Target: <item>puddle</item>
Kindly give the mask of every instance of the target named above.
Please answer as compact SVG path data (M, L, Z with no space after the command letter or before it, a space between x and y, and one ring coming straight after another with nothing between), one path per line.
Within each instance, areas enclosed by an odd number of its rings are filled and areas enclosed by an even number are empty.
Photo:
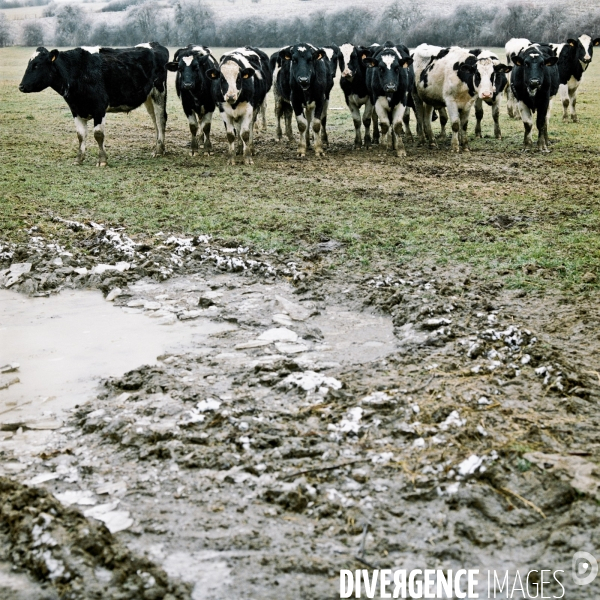
M105 301L99 292L81 290L64 292L47 298L30 298L5 290L0 290L0 365L19 363L19 370L2 376L3 383L18 377L19 382L0 390L0 421L7 422L37 419L54 414L60 417L60 413L90 399L94 394L99 378L118 376L143 364L154 364L159 355L203 343L207 335L231 328L205 319L198 319L191 323L158 324L157 320L141 314L128 314Z

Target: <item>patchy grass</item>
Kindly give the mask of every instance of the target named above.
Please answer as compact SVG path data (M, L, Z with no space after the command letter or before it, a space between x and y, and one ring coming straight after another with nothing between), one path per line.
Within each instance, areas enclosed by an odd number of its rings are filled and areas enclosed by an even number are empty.
M211 157L188 157L189 130L174 88L174 74L169 75L167 155L157 159L150 158L154 130L143 107L129 115L109 114L106 131L109 168L96 169L97 146L90 134L85 166L75 167L76 139L71 115L63 99L51 90L38 94L23 95L17 89L32 49L0 48L0 101L3 108L0 132L0 225L4 239L20 240L32 224L50 230L52 215L75 219L89 219L126 226L130 232L152 234L162 230L188 234L209 233L224 239L290 253L331 237L345 243L344 260L354 260L367 266L373 261L407 262L416 259L443 263L464 263L495 276L502 275L509 285L543 287L549 284L586 289L590 273L600 276L600 130L597 125L600 117L600 58L593 63L578 96L579 124L563 123L561 102L556 102L550 128L552 154L521 153L523 130L521 122L509 120L503 107L501 125L505 139L493 140L490 110L486 110L483 139L471 141L471 154L451 155L446 147L434 152L408 142L406 161L382 154L380 148L370 151L352 151L353 125L337 83L330 104L329 127L331 147L324 159L295 159L295 145L276 144L271 99L268 132L259 137L254 167L226 166L223 128L216 114L213 126L216 154Z

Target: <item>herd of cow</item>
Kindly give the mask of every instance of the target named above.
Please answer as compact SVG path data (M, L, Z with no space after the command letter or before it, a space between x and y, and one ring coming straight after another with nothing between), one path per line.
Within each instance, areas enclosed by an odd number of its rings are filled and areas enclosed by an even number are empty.
M422 43L411 53L406 46L389 42L365 47L348 43L317 48L305 42L283 48L269 57L258 48L246 47L227 52L217 61L208 47L192 44L176 51L172 62L167 49L154 41L129 48L82 47L62 52L39 47L31 58L19 88L22 92L38 92L50 87L65 99L74 117L79 143L77 163L84 162L88 120L94 120L94 137L99 147L98 167L107 165L104 130L106 112L128 112L144 104L157 130L155 155L164 154L168 70L176 73L176 89L191 130L191 155L197 154L202 143L204 154L212 154L210 135L213 112L218 107L225 126L230 164L235 164L237 140L245 164L252 164L254 130L266 126L266 95L273 86L278 140L282 140L282 118L288 140L293 141L292 112L296 117L299 134L298 155L304 157L313 139L315 155L322 155L328 142L326 125L329 100L338 66L341 74L340 83L355 126L354 148L380 143L400 156L406 156L402 135L411 140L410 109L414 109L420 141L436 146L431 124L439 115L443 140L448 120L452 130L451 151L468 150L467 124L473 104L477 122L474 135L480 136L484 102L492 107L496 138L500 138L499 105L503 93L507 94L509 115L521 117L525 129L524 148L532 147L533 113L537 113L538 149L548 151L548 125L551 99L560 93L564 109L563 119L577 121L575 108L577 88L592 59L593 47L600 45L600 39L584 35L561 44L533 43L526 39L511 39L506 45L506 65L493 52L455 47L443 48Z

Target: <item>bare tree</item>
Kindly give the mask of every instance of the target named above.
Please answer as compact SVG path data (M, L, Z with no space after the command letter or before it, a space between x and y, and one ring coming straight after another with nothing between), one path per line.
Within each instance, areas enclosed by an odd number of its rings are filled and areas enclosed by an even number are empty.
M129 11L127 19L128 23L132 26L135 32L137 42L143 42L150 41L156 36L157 28L157 16L159 8L157 4L153 1L149 1L134 7Z
M213 36L215 28L214 23L214 14L211 8L200 1L195 2L191 1L178 1L175 7L175 22L177 29L178 42L182 44L195 43L203 43L207 37Z
M80 6L72 4L67 4L60 7L56 12L57 22L55 36L55 43L60 46L78 46L87 42L90 30L90 25L86 16L83 10Z
M36 47L44 45L44 31L40 23L35 20L24 25L22 29L22 43L26 46Z

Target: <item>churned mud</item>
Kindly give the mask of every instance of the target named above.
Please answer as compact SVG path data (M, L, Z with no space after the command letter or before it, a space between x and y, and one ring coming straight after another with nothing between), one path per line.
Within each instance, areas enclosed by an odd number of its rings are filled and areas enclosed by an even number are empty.
M576 301L558 292L538 293L504 289L502 283L481 279L464 269L422 265L388 268L361 277L350 269L327 270L327 257L339 250L332 241L315 247L313 260L285 260L275 255L252 255L244 248L220 248L209 239L164 239L144 245L98 225L70 224L78 241L67 250L35 236L28 245L3 247L3 286L36 296L79 287L100 288L117 320L138 319L134 328L177 327L183 332L180 347L139 363L125 374L103 378L90 400L51 415L52 427L37 430L18 417L18 404L0 417L1 497L0 590L17 599L34 590L40 598L261 598L339 598L339 569L398 568L562 569L566 598L598 598L598 585L575 589L569 572L574 551L594 551L600 531L598 405L600 398L598 304L594 295ZM2 381L20 376L21 366L7 364ZM88 241L95 253L77 252ZM22 384L13 382L0 392L11 392ZM194 323L204 334L192 335Z

